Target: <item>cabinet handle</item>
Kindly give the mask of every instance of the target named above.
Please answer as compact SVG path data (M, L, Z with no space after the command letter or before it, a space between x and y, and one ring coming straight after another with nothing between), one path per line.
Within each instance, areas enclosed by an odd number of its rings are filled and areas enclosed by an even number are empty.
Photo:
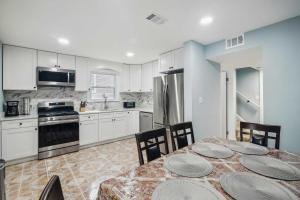
M82 123L79 124L82 125Z
M36 89L36 86L32 87L35 89Z
M22 124L23 123L19 123L20 127Z
M169 67L169 69L173 69L175 67Z
M90 119L90 116L87 117Z
M35 128L35 132L36 131L39 129Z

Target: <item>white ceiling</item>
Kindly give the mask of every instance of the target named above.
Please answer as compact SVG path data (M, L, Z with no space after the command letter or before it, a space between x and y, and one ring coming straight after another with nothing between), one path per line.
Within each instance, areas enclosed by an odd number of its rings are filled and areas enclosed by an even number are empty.
M294 0L0 0L0 40L5 43L90 57L129 63L143 63L157 58L160 53L182 46L182 43L188 40L195 40L203 44L207 44L280 21L300 15L300 0ZM152 24L144 19L153 12L157 13L168 20L165 24L161 25ZM200 18L207 15L213 16L214 21L211 25L203 27L199 23ZM57 37L67 37L70 41L69 46L62 46L57 43ZM132 59L125 56L127 51L132 51L136 54Z

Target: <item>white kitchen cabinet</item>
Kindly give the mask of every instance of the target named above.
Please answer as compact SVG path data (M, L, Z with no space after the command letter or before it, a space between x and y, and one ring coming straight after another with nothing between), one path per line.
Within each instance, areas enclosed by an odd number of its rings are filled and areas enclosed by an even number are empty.
M38 50L37 63L38 66L41 67L54 67L58 66L58 60L57 62L58 56L57 58L57 53L53 52L44 51Z
M79 133L80 133L79 137L80 145L85 145L95 143L99 141L98 134L98 119L96 120L80 121L80 126Z
M89 82L88 75L88 58L80 57L76 57L76 74L75 79L76 77L76 82L75 91L88 91L89 87L88 80Z
M18 159L26 157L33 156L38 154L38 128L36 127L25 127L27 128L22 128L6 129L2 130L2 155L4 159L8 161L11 160Z
M125 117L118 117L114 118L114 130L116 134L116 137L122 137L128 135L129 131L128 132L128 127L127 118Z
M130 91L133 92L141 92L141 65L130 65Z
M128 126L129 131L129 135L135 134L139 132L139 111L129 111L129 115L128 120L129 120L128 124L129 128Z
M120 90L122 92L130 92L130 66L125 64L122 67L121 73Z
M24 48L15 46L3 45L3 90L37 90L36 83L36 79L37 51L33 49Z
M60 54L53 52L44 51L38 50L38 54L37 58L38 66L43 67L57 67L62 69L66 69L75 70L75 56L70 55Z
M160 54L159 63L159 72L165 72L173 70L180 69L184 68L184 58L183 48L179 48L169 52L165 53L161 55Z
M112 118L102 118L104 119L99 119L99 140L102 141L103 141L116 138L117 136L115 132L114 123L114 119Z
M153 63L152 61L152 66L153 70L152 68L153 73L153 77L155 77L160 76L159 69L159 65L158 61L154 61Z
M153 62L150 62L142 65L141 78L142 88L142 92L152 92L153 88Z
M57 61L59 68L64 69L75 70L75 56L62 54L58 54L57 59Z
M183 48L179 48L179 49L174 50L174 69L180 69L184 68L184 55Z
M165 53L161 55L160 54L159 65L159 72L165 72L173 69L174 67L174 52L172 51Z

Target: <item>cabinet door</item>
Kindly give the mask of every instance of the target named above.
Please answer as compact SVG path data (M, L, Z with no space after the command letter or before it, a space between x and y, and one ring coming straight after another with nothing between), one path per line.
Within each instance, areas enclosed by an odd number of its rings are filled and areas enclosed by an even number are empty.
M153 88L153 71L152 62L144 64L142 66L142 74L141 78L142 86L142 91L145 92L151 92Z
M114 127L113 118L109 118L111 119L100 119L99 122L99 137L100 141L103 141L115 138L116 136L116 132L115 134Z
M153 63L152 61L152 66L153 70L152 68L153 73L153 77L155 77L160 76L159 71L159 66L158 61L154 61Z
M128 135L128 127L127 118L125 117L117 117L119 118L115 118L114 121L115 130L114 130L116 134L116 137L120 137Z
M56 67L58 65L57 58L57 53L52 52L42 51L38 50L38 66L43 67Z
M38 131L37 127L29 127L27 128L20 128L4 130L2 132L2 142L3 158L6 160L11 160L16 159L37 155L38 151L37 142L38 144Z
M3 90L36 90L36 81L37 51L33 49L24 48L6 45L4 45L3 48Z
M161 55L160 57L159 64L160 65L159 68L159 72L165 72L169 70L172 70L174 67L174 55L173 51L166 53Z
M88 58L80 57L76 57L76 77L75 75L76 81L76 85L75 90L78 91L88 91Z
M120 91L123 92L130 92L130 66L125 64L122 67L121 76L120 87Z
M80 128L79 132L80 134L80 145L85 145L94 143L98 142L98 120L92 120L90 121L86 121L80 122Z
M62 69L66 69L75 70L75 56L62 54L58 54L58 62L57 62L59 67Z
M183 48L179 48L179 49L174 50L174 69L180 69L184 68L184 55Z
M129 135L135 134L139 132L139 111L130 111L129 122Z
M130 65L130 91L133 92L141 92L141 65Z

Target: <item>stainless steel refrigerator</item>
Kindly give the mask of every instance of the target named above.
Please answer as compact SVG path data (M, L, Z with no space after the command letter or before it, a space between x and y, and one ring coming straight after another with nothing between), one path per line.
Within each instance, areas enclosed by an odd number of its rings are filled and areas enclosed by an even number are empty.
M182 122L184 121L184 78L183 73L178 73L165 75L160 77L154 77L154 91L153 95L154 111L153 116L154 128L168 127L170 125Z

